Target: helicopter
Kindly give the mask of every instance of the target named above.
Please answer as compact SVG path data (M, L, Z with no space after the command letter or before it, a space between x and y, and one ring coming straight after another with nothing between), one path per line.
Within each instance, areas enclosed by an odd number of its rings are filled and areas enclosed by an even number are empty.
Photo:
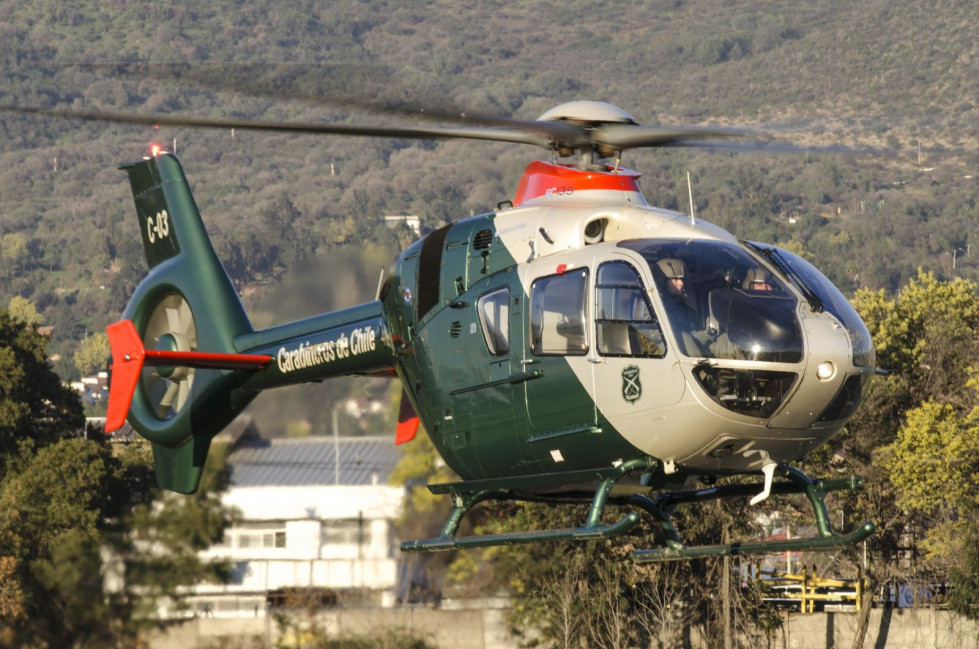
M638 147L713 146L744 134L730 129L649 127L614 105L576 100L553 108L533 121L487 118L453 127L388 127L278 123L36 109L27 112L81 119L429 139L468 138L536 145L551 151L551 159L529 163L512 198L491 211L437 227L400 253L372 301L255 331L213 247L178 158L163 150L119 167L128 174L149 269L118 322L109 326L111 377L107 433L126 422L152 443L157 481L164 488L185 494L196 490L212 438L264 390L348 375L395 376L403 387L395 444L409 443L422 426L459 482L429 485L431 492L450 496L453 508L437 538L403 542L405 553L520 543L608 538L629 533L646 513L662 531L663 545L634 551L639 562L836 547L864 540L875 528L869 521L846 533L833 529L824 499L831 491L860 489L861 478L812 479L792 464L839 432L863 399L875 369L874 347L866 326L838 289L807 260L777 246L742 240L705 220L649 205L639 187L640 173L620 166L621 152ZM754 505L774 495L802 493L812 506L817 534L809 538L696 546L685 545L671 518L676 506L726 498L749 498ZM587 519L576 527L459 537L459 524L475 505L489 500L588 504ZM614 523L602 522L607 504L622 505L627 513ZM717 484L719 476L761 476L761 481Z

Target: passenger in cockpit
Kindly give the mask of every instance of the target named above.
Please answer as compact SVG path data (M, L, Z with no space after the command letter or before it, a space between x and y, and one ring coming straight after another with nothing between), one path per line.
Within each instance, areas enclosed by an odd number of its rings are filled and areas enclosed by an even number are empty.
M774 284L769 274L762 269L757 267L748 269L745 279L742 286L745 291L755 294L766 294L774 292Z

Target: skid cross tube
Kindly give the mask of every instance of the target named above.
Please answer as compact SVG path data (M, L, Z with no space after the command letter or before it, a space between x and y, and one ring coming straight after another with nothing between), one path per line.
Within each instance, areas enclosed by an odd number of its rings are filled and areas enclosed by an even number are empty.
M859 542L867 538L875 529L875 524L867 522L847 534L834 534L825 503L825 497L830 491L858 489L862 487L862 479L856 476L838 479L813 480L797 469L780 465L779 470L789 481L771 485L772 494L805 493L813 509L818 535L813 537L778 541L763 541L722 545L684 546L670 516L677 504L694 503L717 499L751 496L758 491L758 485L732 485L699 490L662 494L654 498L640 495L630 496L628 503L647 512L657 521L665 537L666 547L634 551L633 558L639 563L733 555L777 553L778 552L825 549Z
M538 486L546 476L530 476L522 479L474 481L430 486L432 493L450 493L454 506L438 538L401 543L402 552L425 552L549 541L576 540L591 540L621 535L634 527L640 520L638 512L630 511L617 522L607 525L601 524L601 518L610 493L617 482L630 473L647 470L653 462L643 459L635 459L610 468L547 476L547 480L553 483L556 477L562 482L572 484L598 480L585 524L578 528L491 534L459 538L455 535L463 518L475 505L488 500L537 500L532 497L522 497L507 489L496 488L507 482L512 487L514 482Z

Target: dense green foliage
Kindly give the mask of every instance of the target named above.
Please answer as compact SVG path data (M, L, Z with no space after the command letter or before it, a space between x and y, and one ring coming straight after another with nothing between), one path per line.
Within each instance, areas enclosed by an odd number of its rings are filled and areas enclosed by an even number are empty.
M78 398L50 371L47 359L46 341L33 326L11 316L7 311L0 309L0 475L23 441L33 439L38 445L49 445L68 435L79 433L85 427Z
M973 541L979 534L979 503L976 499L976 477L979 473L979 399L976 392L977 357L979 352L979 296L975 283L959 279L943 283L930 274L919 273L894 300L887 300L880 292L861 292L855 301L874 336L880 365L894 371L890 376L878 382L842 444L846 462L872 476L871 497L864 500L864 506L875 500L876 517L886 525L874 542L877 577L886 582L903 580L925 586L950 581L958 586L950 592L950 605L973 618L979 618L979 593L974 584L979 551ZM899 561L900 549L913 547L909 560Z
M867 541L868 575L875 586L884 586L884 593L906 584L924 594L941 584L956 584L949 594L950 605L976 618L979 604L979 591L975 586L976 544L969 542L979 534L976 513L976 473L979 468L979 428L976 424L977 397L974 380L979 339L979 296L975 282L962 280L944 281L922 271L891 300L881 291L860 290L853 301L874 338L879 366L890 374L876 378L865 401L847 427L847 431L811 457L811 470L830 475L852 473L865 476L864 491L836 500L852 525L871 519L879 528ZM852 548L850 560L856 565L865 560L860 549Z
M3 445L0 449L0 645L39 647L111 646L130 643L141 626L152 620L157 605L168 598L177 599L178 587L225 576L226 565L199 560L197 552L219 539L230 521L230 513L221 506L218 494L223 487L224 473L217 467L208 472L205 487L190 498L164 498L155 486L149 450L139 444L116 449L100 434L86 435L78 398L65 388L46 361L45 338L37 333L36 326L14 319L0 308L0 356L3 360L0 389L0 439ZM219 464L221 453L212 453Z

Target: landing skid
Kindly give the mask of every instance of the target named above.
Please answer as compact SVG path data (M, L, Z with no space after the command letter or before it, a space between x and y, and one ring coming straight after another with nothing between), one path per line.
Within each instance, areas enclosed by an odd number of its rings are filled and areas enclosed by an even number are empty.
M438 538L401 543L402 552L426 552L551 541L590 540L620 536L630 531L640 520L639 510L646 512L657 522L665 538L665 547L637 550L632 555L639 563L732 555L763 554L791 551L825 549L856 543L865 539L875 530L875 524L867 522L847 534L834 533L825 503L826 494L833 491L850 491L862 488L862 479L856 476L840 479L813 480L797 469L779 464L776 470L786 481L772 482L770 469L763 484L728 485L688 491L662 493L652 496L638 494L612 495L614 487L627 475L650 474L656 466L655 460L634 459L614 467L564 473L430 485L431 493L450 495L454 506ZM670 517L677 505L732 498L757 497L759 493L776 495L805 493L813 509L817 531L817 536L790 540L694 546L685 546ZM585 523L577 528L504 533L457 538L456 533L463 518L475 505L489 500L504 501L535 501L555 503L591 503ZM633 508L614 524L603 524L600 519L608 502ZM571 486L598 483L586 493L571 493L559 496L548 496L545 492Z
M434 539L405 542L400 545L403 552L423 552L549 541L576 540L591 540L621 535L636 525L640 519L638 512L630 511L615 524L601 525L601 517L612 489L618 481L629 474L650 470L656 463L642 459L634 459L614 467L592 470L522 477L517 479L496 479L429 485L429 490L435 495L450 494L454 505L439 537ZM457 538L455 534L465 514L475 505L488 500L509 501L539 500L531 496L516 495L512 489L544 489L560 485L586 484L595 482L599 483L591 499L592 503L585 525L573 529L533 531ZM574 498L566 502L582 502Z

